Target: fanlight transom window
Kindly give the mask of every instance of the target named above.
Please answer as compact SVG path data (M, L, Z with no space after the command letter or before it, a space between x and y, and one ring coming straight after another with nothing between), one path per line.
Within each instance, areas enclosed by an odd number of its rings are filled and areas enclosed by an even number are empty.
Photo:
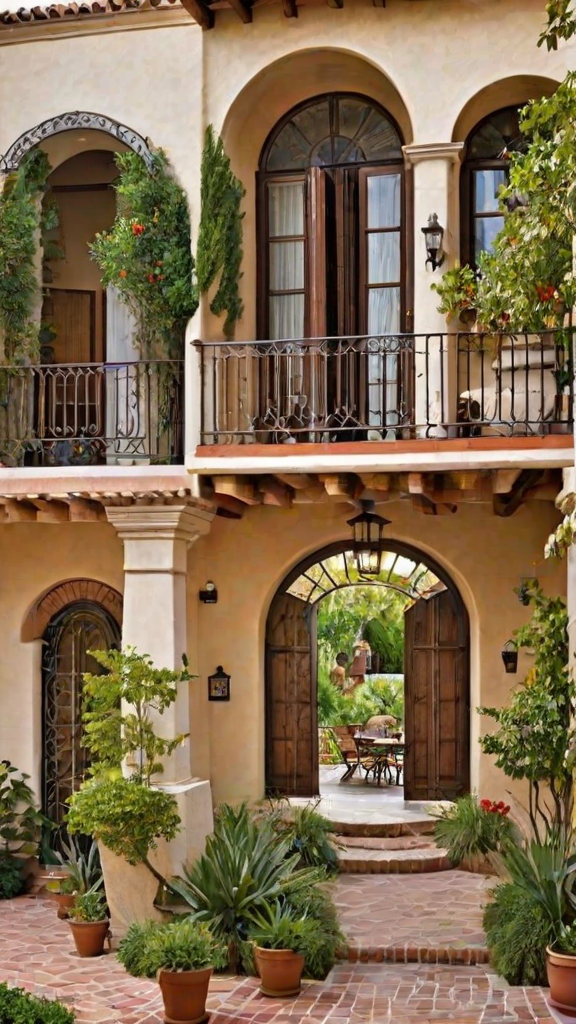
M305 170L312 166L329 167L402 160L401 140L397 130L387 115L379 107L362 97L344 94L334 94L311 100L296 110L276 128L266 148L262 168L268 172Z
M496 236L503 226L504 220L499 204L499 191L508 181L508 154L521 148L522 140L519 124L519 113L522 107L510 106L488 116L475 127L467 140L465 160L463 167L463 186L462 193L465 206L463 210L463 258L474 265L482 251L491 251Z

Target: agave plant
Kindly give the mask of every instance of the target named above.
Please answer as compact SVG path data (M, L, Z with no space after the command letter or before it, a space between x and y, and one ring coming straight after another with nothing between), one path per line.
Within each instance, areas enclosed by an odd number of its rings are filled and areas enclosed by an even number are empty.
M59 862L69 870L70 884L77 893L84 894L91 890L97 890L103 885L103 879L98 850L96 842L92 842L87 856L85 856L78 841L74 836L68 845L65 840L61 840L63 853L55 852Z
M185 901L191 909L195 919L206 922L216 938L225 940L229 945L230 967L237 970L241 944L247 940L252 916L263 911L267 905L280 897L288 883L291 887L309 884L313 873L308 869L298 870L299 854L290 855L290 841L279 839L267 821L257 823L253 820L247 807L244 803L237 810L225 804L220 810L213 835L208 839L204 855L184 872L184 878L172 879L171 886Z
M555 935L561 934L566 924L570 923L576 915L576 897L574 890L576 879L576 849L573 836L557 829L550 829L543 841L533 839L520 846L508 845L502 861L513 882L543 908L552 925Z

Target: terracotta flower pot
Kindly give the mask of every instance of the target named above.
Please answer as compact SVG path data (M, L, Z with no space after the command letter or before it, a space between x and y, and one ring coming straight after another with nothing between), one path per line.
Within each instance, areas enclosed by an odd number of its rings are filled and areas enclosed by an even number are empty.
M69 909L73 906L75 898L74 894L51 893L50 897L57 905L57 915L59 919L67 919L69 915Z
M167 1024L201 1024L209 1019L209 1015L206 1011L206 1004L210 979L212 974L212 967L200 970L179 972L166 970L159 970L158 975L158 981L164 1003L164 1019Z
M301 978L304 967L304 957L290 950L275 950L263 948L256 946L254 954L256 966L261 980L260 992L264 995L275 997L284 997L296 995L301 991Z
M568 1016L576 1017L576 956L559 953L547 947L546 954L547 972L550 991L549 1004Z
M72 933L78 954L82 957L90 957L102 955L104 950L104 943L109 931L109 918L104 919L106 920L94 922L85 922L70 920L69 918L69 923Z

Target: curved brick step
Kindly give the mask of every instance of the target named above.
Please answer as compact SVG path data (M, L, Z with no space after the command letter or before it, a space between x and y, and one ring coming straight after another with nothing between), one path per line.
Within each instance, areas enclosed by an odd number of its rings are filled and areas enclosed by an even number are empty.
M425 947L418 947L414 945L398 946L373 946L367 947L350 945L345 958L348 962L379 963L385 962L405 964L412 963L455 965L480 965L489 963L489 952L487 948L478 946L454 946L441 948Z
M384 845L387 841L380 839L365 839L365 843L371 845L361 846L362 840L351 843L341 839L342 846L337 853L341 872L349 874L353 873L366 874L411 874L427 872L439 872L453 868L445 851L431 844L415 844L403 849L388 848ZM400 841L388 840L390 844L398 845Z
M435 826L435 819L428 815L407 821L385 819L368 821L340 821L330 818L336 835L348 837L388 838L421 835L429 835L433 833Z

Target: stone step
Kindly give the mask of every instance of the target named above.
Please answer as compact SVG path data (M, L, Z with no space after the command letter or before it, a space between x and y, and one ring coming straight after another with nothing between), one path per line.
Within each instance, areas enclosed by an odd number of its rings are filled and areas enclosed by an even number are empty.
M347 821L329 817L336 835L347 837L392 838L410 836L429 835L433 833L435 826L435 821L431 816L426 815L421 818L414 817L409 820L399 820L383 817L365 821L351 819Z
M451 869L453 865L449 861L446 851L437 847L432 843L411 839L407 836L404 840L375 838L359 839L340 839L338 854L340 872L348 874L413 874L427 872L438 872Z
M456 945L443 947L419 946L411 944L399 945L362 946L351 944L348 948L345 956L340 958L352 963L360 962L365 963L430 964L457 965L473 966L486 964L490 962L489 950L484 946L466 945L460 946Z

